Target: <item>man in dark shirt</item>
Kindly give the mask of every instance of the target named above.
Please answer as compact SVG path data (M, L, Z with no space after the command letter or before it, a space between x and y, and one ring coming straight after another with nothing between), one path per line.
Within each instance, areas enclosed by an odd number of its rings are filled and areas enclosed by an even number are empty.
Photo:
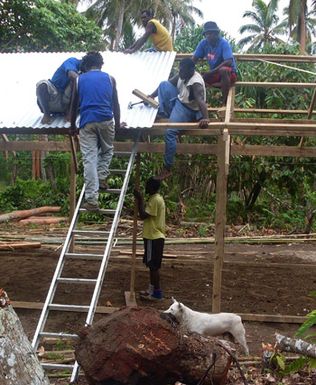
M98 201L99 191L104 191L108 188L106 180L109 173L109 168L113 154L113 144L115 129L120 128L120 110L115 79L105 72L101 71L103 63L103 56L98 52L89 52L82 60L82 66L85 72L79 76L75 95L71 122L73 128L75 126L77 107L79 106L80 117L79 128L80 148L82 155L84 170L85 192L85 201L83 206L86 210L93 211L99 210L99 206Z
M81 60L73 57L70 57L62 63L62 64L56 71L51 79L47 80L42 80L37 83L36 88L37 102L41 110L44 114L41 121L42 124L47 124L51 122L51 115L57 113L65 114L70 104L71 97L72 83L77 77L79 73L81 64Z
M223 104L226 104L229 89L236 80L237 78L237 69L236 64L231 47L227 40L226 40L220 36L220 30L215 22L209 21L204 24L203 33L205 37L198 45L194 53L192 58L194 62L204 58L207 60L210 67L210 71L203 74L203 78L205 82L206 86L220 87L222 91Z

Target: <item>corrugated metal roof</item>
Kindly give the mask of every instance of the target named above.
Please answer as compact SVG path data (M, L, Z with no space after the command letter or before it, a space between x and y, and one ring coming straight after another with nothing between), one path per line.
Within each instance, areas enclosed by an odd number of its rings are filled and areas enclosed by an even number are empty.
M37 105L35 91L36 84L39 80L51 78L53 74L63 61L72 56L82 58L86 53L15 53L13 54L0 54L1 71L0 76L1 91L0 96L0 131L5 128L13 133L20 128L40 129L55 128L67 128L71 125L61 117L56 118L49 126L40 124L42 115ZM133 109L128 109L129 102L136 102L141 100L132 94L132 90L136 88L147 94L153 92L162 80L168 79L176 54L175 52L140 52L132 54L125 54L118 52L103 52L104 64L102 70L109 73L116 79L121 111L121 120L127 123L128 127L134 128L141 127L151 127L157 114L157 110L142 104L133 107Z

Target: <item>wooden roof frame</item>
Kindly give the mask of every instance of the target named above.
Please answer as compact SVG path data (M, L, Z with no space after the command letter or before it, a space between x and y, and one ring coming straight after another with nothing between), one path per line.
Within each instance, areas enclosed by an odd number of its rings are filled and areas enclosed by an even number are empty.
M178 144L176 153L205 154L217 156L216 208L215 231L215 253L213 278L212 311L218 313L221 309L221 298L222 272L224 256L227 195L227 180L230 156L240 155L259 156L269 156L316 157L316 147L305 147L302 140L299 146L277 146L251 145L232 143L231 138L236 135L255 136L285 136L316 137L316 121L312 120L316 101L316 83L270 82L245 82L237 81L229 92L226 108L220 120L212 119L207 129L198 129L196 123L155 123L152 128L142 128L130 130L123 129L118 132L122 137L132 139L139 130L149 135L163 135L167 128L174 128L181 129L183 134L195 136L217 136L217 144ZM313 88L313 93L308 110L247 109L235 108L234 100L235 94L235 88L240 86L245 87L276 87ZM75 154L78 149L73 137L69 137L69 141L53 141L43 142L25 141L9 142L5 134L37 134L44 135L69 134L66 128L56 129L27 130L22 128L14 129L7 128L0 131L3 141L0 141L0 151L10 152L17 151L72 151L70 198L70 216L74 212L76 196L76 159ZM316 56L235 54L237 61L258 61L267 60L275 62L308 63L316 63ZM235 116L239 113L266 114L278 114L282 115L295 114L306 115L306 119L292 120L278 120L265 118L251 119L239 119ZM138 152L164 152L164 145L160 143L139 143ZM114 145L116 151L126 151L132 147L132 141L117 141ZM188 54L178 54L177 59L192 56ZM218 109L209 108L210 113Z

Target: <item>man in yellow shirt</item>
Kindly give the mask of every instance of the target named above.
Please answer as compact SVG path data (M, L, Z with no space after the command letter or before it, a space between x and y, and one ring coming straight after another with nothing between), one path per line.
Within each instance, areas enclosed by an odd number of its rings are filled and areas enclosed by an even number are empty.
M142 194L137 190L134 191L134 195L138 203L138 209L140 218L144 221L143 229L144 251L143 263L149 268L150 276L150 282L148 290L140 293L142 299L155 300L161 300L163 297L160 285L160 271L163 254L165 235L165 203L163 197L158 193L160 186L160 181L152 177L147 180L145 190L149 197L145 207Z
M141 12L141 17L142 23L145 29L145 32L142 37L137 40L133 45L128 48L124 50L124 53L133 53L140 49L150 37L153 45L153 50L158 51L173 51L173 46L171 37L167 29L157 20L153 18L153 13L149 10L145 10Z

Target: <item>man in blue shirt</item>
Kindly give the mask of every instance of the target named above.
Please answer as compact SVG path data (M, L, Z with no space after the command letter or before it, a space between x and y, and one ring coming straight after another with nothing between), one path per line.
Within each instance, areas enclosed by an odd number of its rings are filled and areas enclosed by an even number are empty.
M79 106L80 117L79 128L80 148L82 155L84 170L85 194L85 201L82 207L90 211L95 211L99 210L99 206L98 201L99 191L106 191L108 187L106 179L109 173L109 168L113 154L113 144L115 129L120 128L120 110L115 79L107 73L101 71L103 63L103 56L98 52L90 52L82 58L82 67L85 72L79 76L74 100L71 123L73 128L75 128L77 107Z
M205 37L198 45L193 55L193 61L196 62L200 59L205 58L208 62L210 67L210 71L203 74L203 78L205 82L206 86L220 87L222 91L223 104L226 104L229 89L237 79L237 69L235 59L234 60L232 49L228 41L221 37L219 28L215 22L209 21L204 24L203 33Z
M56 71L51 79L47 80L42 80L37 83L36 88L37 102L40 109L44 114L41 121L42 124L48 124L52 121L51 115L58 113L65 114L70 104L71 97L72 83L75 80L79 73L82 60L72 57L63 62L61 66Z

